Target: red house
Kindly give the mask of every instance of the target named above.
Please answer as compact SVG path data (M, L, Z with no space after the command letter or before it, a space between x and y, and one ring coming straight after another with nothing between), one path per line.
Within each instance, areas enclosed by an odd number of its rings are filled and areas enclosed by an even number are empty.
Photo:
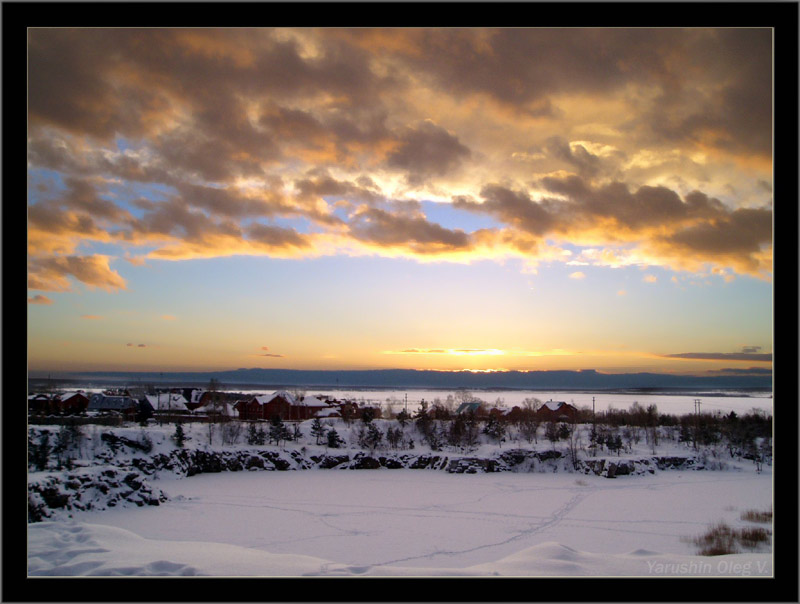
M53 403L54 410L60 413L67 414L76 414L85 412L88 408L89 404L89 398L84 392L76 392L66 393L54 398Z
M260 395L235 403L234 408L238 413L239 419L246 420L268 420L277 415L283 420L296 419L292 417L292 407L295 399L287 392L281 391L268 395Z
M536 412L536 417L543 421L572 421L576 419L578 411L575 407L565 402L555 401L550 400L542 405Z
M51 411L52 396L48 394L36 394L28 396L28 409L30 414L43 415L49 414Z

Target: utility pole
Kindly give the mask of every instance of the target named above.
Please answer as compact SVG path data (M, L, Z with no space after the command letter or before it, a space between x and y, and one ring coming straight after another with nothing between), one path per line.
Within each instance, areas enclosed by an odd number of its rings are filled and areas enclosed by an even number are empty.
M407 402L408 404L407 391L405 394L405 412L407 415Z
M699 429L699 419L700 403L700 399L694 399L695 411L695 427L693 440L694 442L694 449L697 450L697 436Z
M597 454L597 418L594 413L594 397L592 397L592 458Z

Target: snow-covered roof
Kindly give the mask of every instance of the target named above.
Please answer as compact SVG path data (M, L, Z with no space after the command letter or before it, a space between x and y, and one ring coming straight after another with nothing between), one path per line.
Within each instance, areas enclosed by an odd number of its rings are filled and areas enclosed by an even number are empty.
M544 403L544 406L553 411L557 411L561 406L565 404L565 402L561 401L553 401L551 400Z
M49 400L53 397L49 394L43 393L39 393L35 394L31 394L28 396L28 400Z
M234 413L234 409L232 405L228 403L220 402L215 405L207 404L191 410L191 413L197 415L204 415L210 413L208 412L217 413L223 415L234 416L234 415L238 416L238 412Z
M82 396L88 398L88 397L85 392L79 391L75 391L71 392L66 392L60 395L60 399L63 401L73 397L76 396Z
M156 395L146 395L147 401L152 405L155 410L180 410L184 411L187 409L186 404L187 402L185 398L182 394L168 393L160 393Z
M295 400L293 396L289 393L285 391L277 391L269 395L258 395L253 398L261 405L267 404L280 395L292 405L298 404Z
M326 417L330 417L335 416L340 417L341 415L338 409L334 407L328 407L320 410L314 415L321 418Z
M300 406L313 407L318 407L327 408L328 404L313 396L309 396L304 398L300 401L296 401L295 404Z

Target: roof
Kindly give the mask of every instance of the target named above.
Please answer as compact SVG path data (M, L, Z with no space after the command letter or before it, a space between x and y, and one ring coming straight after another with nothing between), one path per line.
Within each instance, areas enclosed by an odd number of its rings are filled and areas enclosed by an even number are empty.
M60 400L64 401L76 396L80 396L88 399L88 397L85 392L80 391L76 391L74 392L67 392L60 395Z
M122 410L137 406L137 402L133 398L126 396L109 396L101 394L96 394L91 397L89 407L90 410Z
M562 401L553 401L551 400L544 403L544 406L553 411L556 411L560 409L562 405L565 405L566 403Z
M300 406L328 408L328 404L313 396L309 396L304 398L301 401L297 401L293 404Z
M456 413L459 414L465 412L472 411L476 412L479 410L481 403L479 402L467 402L459 405L460 406L456 409Z
M277 397L282 397L292 405L298 404L292 395L285 391L277 391L270 395L258 395L249 400L255 400L261 405L267 404Z
M52 396L50 394L40 393L38 394L32 394L28 396L28 400L51 400Z
M324 408L320 410L316 413L316 417L340 417L341 415L338 409L331 407L327 407L329 408Z
M194 403L200 403L202 397L206 391L201 389L192 389L189 402Z
M145 397L155 410L181 410L185 411L187 409L186 404L187 402L185 398L182 394L166 393L160 393L156 395L146 395Z

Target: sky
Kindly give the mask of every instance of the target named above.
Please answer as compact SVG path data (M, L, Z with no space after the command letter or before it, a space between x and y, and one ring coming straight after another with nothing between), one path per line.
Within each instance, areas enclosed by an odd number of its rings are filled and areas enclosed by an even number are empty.
M28 30L28 241L28 371L224 370L234 368L504 370L594 369L607 372L738 373L772 368L773 130L772 29L599 28L113 29L32 28Z

